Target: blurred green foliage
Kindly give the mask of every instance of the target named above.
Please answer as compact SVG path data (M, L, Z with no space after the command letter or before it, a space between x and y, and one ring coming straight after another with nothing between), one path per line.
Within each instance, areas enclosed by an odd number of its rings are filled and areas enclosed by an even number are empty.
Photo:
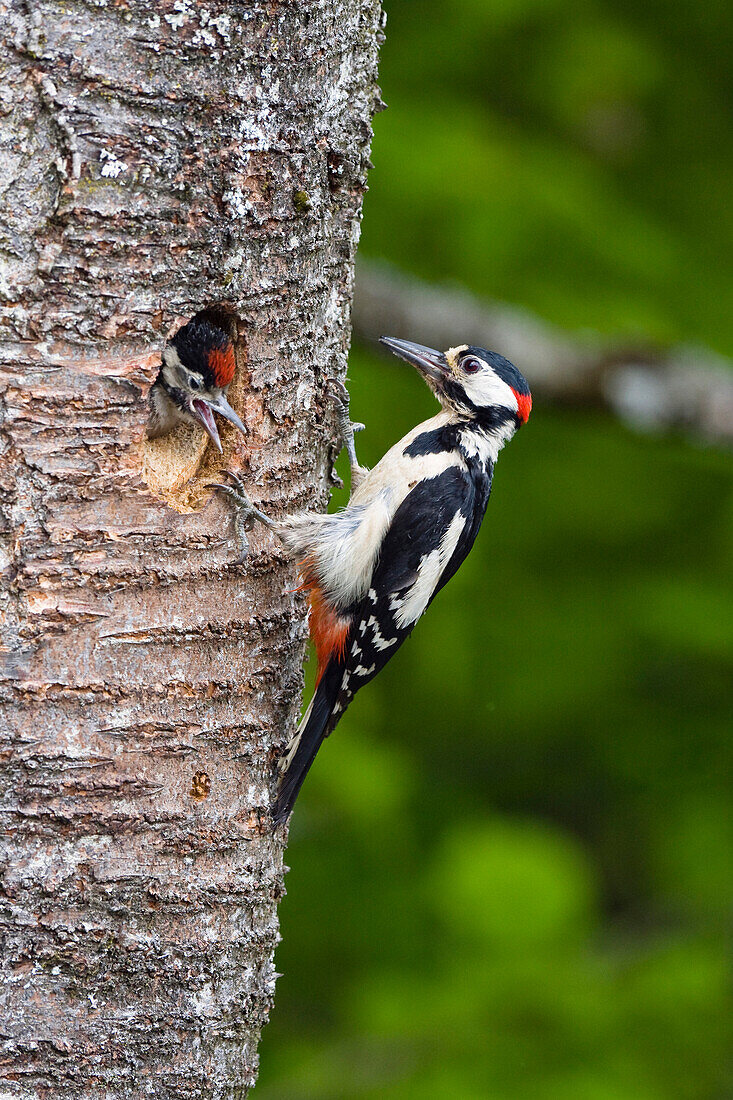
M381 67L384 97L392 108L375 119L374 171L365 211L363 248L438 281L454 279L478 292L526 306L568 328L581 328L674 341L701 341L733 356L733 269L732 14L723 0L655 0L570 3L566 0L387 0L388 22Z
M353 705L311 772L293 818L275 1012L263 1038L258 1100L721 1100L730 1095L731 1010L726 935L733 877L730 743L733 659L733 474L729 456L676 440L636 436L599 415L562 412L536 404L529 424L501 457L485 525L471 555L396 658ZM457 3L392 1L381 79L391 110L377 119L372 187L365 209L364 250L420 274L530 307L555 323L662 340L697 340L733 354L729 49L733 10L719 2L569 4L560 0L461 0ZM435 404L409 367L355 351L351 371L354 414L369 426L359 441L362 460L371 463Z

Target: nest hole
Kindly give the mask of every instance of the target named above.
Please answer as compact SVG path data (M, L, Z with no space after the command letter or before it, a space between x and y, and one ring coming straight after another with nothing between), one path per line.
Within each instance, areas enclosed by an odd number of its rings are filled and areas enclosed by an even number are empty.
M221 470L228 468L241 469L245 461L247 440L237 428L220 418L218 426L222 447L221 455L203 428L193 424L181 423L166 435L153 439L145 438L142 443L141 470L142 477L150 491L180 513L188 513L199 510L210 497L209 482L220 480ZM230 302L219 301L208 305L190 317L182 320L169 335L167 343L186 324L192 321L206 321L227 333L234 345L235 365L234 377L226 391L228 401L247 427L247 396L250 386L245 325Z

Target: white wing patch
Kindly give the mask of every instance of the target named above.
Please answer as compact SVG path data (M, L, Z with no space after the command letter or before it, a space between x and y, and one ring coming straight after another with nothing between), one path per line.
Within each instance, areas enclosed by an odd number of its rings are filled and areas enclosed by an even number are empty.
M371 631L371 644L378 650L384 650L396 644L397 638L387 639L384 638L380 631L378 620L371 615L366 625Z
M395 611L395 621L400 629L404 629L416 622L424 612L446 566L453 554L466 522L465 517L459 512L452 521L438 547L421 558L418 568L418 576L402 601L393 597L390 608Z

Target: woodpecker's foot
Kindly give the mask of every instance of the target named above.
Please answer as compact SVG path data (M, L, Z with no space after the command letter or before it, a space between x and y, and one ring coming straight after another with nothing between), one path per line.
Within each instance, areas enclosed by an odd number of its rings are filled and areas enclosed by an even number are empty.
M330 397L337 410L339 431L344 444L348 448L348 441L353 441L354 434L363 430L366 425L350 421L350 396L345 385L338 379L331 378L326 381Z
M234 514L235 526L241 549L241 553L234 564L243 564L249 556L249 541L247 537L247 531L251 530L256 520L273 529L273 523L268 516L253 504L246 493L241 479L231 471L225 470L225 475L232 484L210 483L208 487L217 489L224 494L233 502L235 510Z
M352 422L350 418L350 397L345 385L340 380L331 378L327 383L330 397L336 409L338 421L338 428L342 447L347 450L351 471L351 487L352 493L365 472L358 462L355 449L354 435L365 428L364 424Z

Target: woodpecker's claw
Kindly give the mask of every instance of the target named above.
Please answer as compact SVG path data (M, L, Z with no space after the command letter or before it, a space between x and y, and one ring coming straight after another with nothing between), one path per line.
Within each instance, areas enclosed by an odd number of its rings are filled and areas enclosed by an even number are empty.
M341 380L334 378L328 378L326 385L330 391L329 395L338 412L340 420L343 419L349 422L351 431L355 433L364 430L365 425L358 423L354 423L350 422L349 409L350 411L350 396L346 387Z
M237 474L230 470L226 469L224 472L224 476L228 478L233 484L239 493L246 497L246 494L243 483Z
M251 528L253 520L246 506L251 504L247 498L228 485L220 483L208 483L208 488L219 490L235 503L234 522L240 546L240 554L235 560L233 564L240 565L245 563L250 553L250 546L246 531Z
M207 488L217 489L230 498L234 502L237 507L238 518L244 525L247 530L251 529L257 516L258 511L247 496L228 485L220 483L208 483Z
M326 380L326 386L331 392L331 398L340 403L348 410L350 402L350 396L344 383L339 379L331 377Z
M365 425L352 422L350 418L350 397L346 386L339 379L331 378L327 380L327 387L330 392L330 398L336 408L341 445L347 450L351 469L351 486L352 492L363 476L364 471L359 465L355 450L354 435L358 432L364 430Z
M250 531L256 521L260 521L272 529L273 525L269 517L252 503L245 491L242 481L236 474L229 470L225 470L224 474L234 484L209 483L208 487L219 490L233 502L235 507L235 525L241 548L241 553L234 564L244 564L249 556L249 542L246 531Z

